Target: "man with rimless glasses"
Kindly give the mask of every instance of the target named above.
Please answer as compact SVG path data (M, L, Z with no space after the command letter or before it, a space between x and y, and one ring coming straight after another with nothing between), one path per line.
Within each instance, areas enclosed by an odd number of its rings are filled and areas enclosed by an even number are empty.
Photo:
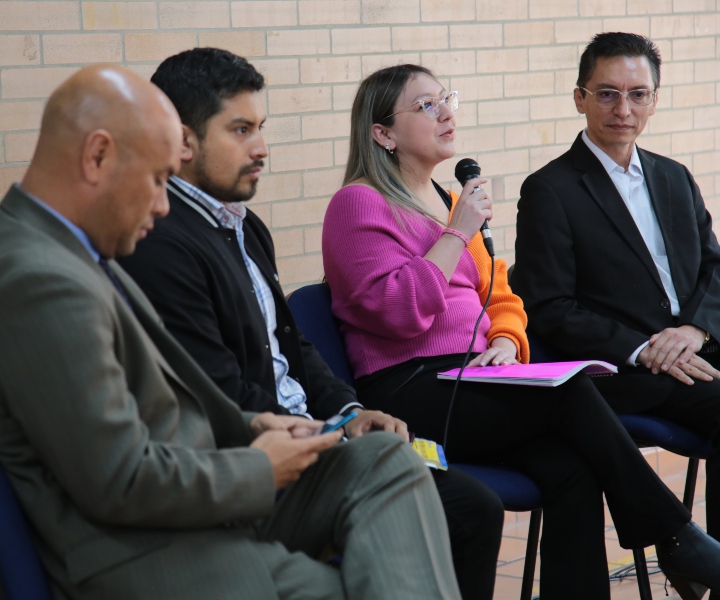
M718 367L720 330L720 250L698 186L685 166L670 159L638 148L635 142L659 103L660 57L656 46L647 38L629 33L604 33L595 36L582 55L574 98L578 112L586 116L587 128L580 133L569 151L527 178L522 187L518 216L513 290L523 298L532 332L570 359L604 359L621 367L618 376L594 379L597 387L616 411L649 413L672 419L716 441L720 438L720 385ZM720 463L715 456L707 461L708 531L717 539L720 535Z

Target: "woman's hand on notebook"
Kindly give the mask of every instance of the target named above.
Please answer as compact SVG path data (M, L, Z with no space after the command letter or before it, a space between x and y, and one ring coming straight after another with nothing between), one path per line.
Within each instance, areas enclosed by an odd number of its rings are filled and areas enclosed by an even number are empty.
M498 337L493 339L488 349L470 361L469 366L481 366L494 365L492 366L515 364L518 362L516 358L517 350L515 343L508 338L502 337Z

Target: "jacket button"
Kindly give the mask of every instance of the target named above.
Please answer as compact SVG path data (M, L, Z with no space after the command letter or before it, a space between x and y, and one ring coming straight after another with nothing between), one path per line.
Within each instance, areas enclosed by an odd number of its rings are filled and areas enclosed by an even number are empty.
M291 331L291 330L290 326L285 326L284 328L284 332L286 333L290 333Z
M670 303L668 299L663 299L660 303L661 308L666 309L667 309L670 307Z
M265 348L268 349L269 349L269 345L265 345Z

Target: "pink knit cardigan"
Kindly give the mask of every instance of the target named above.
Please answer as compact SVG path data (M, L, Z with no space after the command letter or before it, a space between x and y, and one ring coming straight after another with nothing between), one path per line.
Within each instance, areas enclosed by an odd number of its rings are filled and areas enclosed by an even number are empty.
M332 311L341 323L350 362L356 378L414 358L466 352L472 336L473 327L481 309L477 291L479 280L478 270L469 252L464 251L449 284L436 264L422 258L441 236L443 227L421 215L398 211L402 225L397 220L386 200L377 192L365 186L351 185L338 191L331 200L325 218L322 237L322 249L325 274L332 291ZM473 350L480 353L487 348L486 335L490 327L490 318L484 315Z

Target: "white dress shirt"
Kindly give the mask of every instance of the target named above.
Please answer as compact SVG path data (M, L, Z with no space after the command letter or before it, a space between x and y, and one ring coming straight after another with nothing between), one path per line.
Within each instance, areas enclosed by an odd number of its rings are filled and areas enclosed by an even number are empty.
M653 208L636 146L635 145L627 172L588 138L587 129L582 132L582 140L600 161L610 177L628 209L651 255L670 303L672 316L680 315L680 307L672 279L665 244L659 224ZM630 365L635 366L638 355L649 342L645 342L633 352L626 362Z

